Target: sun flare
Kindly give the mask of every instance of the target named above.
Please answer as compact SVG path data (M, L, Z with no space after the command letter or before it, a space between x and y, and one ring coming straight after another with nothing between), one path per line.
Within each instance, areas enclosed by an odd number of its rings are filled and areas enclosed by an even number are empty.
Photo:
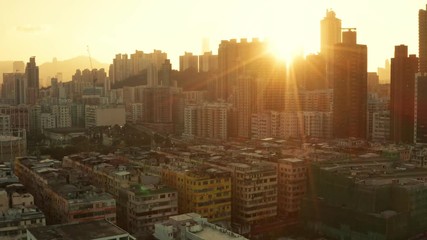
M288 64L292 63L293 59L294 59L299 56L304 56L304 52L302 48L295 48L289 45L282 41L276 41L278 42L273 41L269 41L269 52L278 59L278 60L283 61Z

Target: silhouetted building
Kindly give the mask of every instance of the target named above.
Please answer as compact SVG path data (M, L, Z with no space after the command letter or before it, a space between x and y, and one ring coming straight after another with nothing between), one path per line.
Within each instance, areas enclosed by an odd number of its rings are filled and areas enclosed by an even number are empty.
M379 77L377 73L375 72L369 72L368 75L368 80L367 84L368 92L374 92L378 86L379 84Z
M426 73L421 73L416 76L415 85L415 95L414 104L415 102L414 111L415 114L414 119L414 126L415 130L414 143L420 143L427 144L427 77Z
M321 54L325 56L327 58L329 57L334 46L336 44L341 42L341 19L336 18L336 15L334 11L328 9L326 12L326 16L325 17L321 22Z
M14 105L25 104L26 94L25 82L25 78L23 73L15 72L13 73L3 73L2 94L2 103Z
M427 11L423 9L420 9L419 12L419 57L418 72L422 72L423 73L427 72Z
M356 32L350 30L343 33L343 43L336 44L333 49L333 54L332 77L334 85L333 133L334 137L341 138L353 137L360 138L366 138L367 132L367 51L366 45L361 45L357 44Z
M304 88L307 90L314 90L327 89L328 85L326 75L326 61L323 55L318 55L312 54L307 56L306 57L305 63L304 82Z
M390 103L391 129L391 140L396 143L413 143L414 137L414 100L415 80L415 76L418 66L418 58L414 55L408 55L408 47L404 45L395 46L395 57L391 59L391 99Z
M130 61L127 54L116 54L115 58L113 59L113 63L112 67L113 71L112 70L113 75L109 77L112 79L112 83L114 83L122 81L130 76L131 76L130 67Z
M167 87L171 86L171 78L172 66L169 59L166 59L164 63L162 65L160 76L161 85Z
M242 39L238 43L236 39L232 39L229 41L223 40L219 46L218 52L219 74L215 88L215 99L219 99L228 100L233 93L234 88L237 84L237 80L240 75L249 75L254 78L259 77L267 76L264 67L272 67L271 62L266 64L266 57L267 47L266 43L262 42L254 38L252 42L248 42L247 39Z
M196 71L198 71L198 56L196 55L194 55L190 52L185 52L185 54L179 57L179 67L180 71L184 71L191 68L195 70Z
M215 94L214 99L221 99L233 103L235 108L231 115L231 121L229 134L231 137L246 138L250 138L251 126L251 117L253 113L265 110L284 110L285 76L285 68L282 64L277 64L275 60L267 51L267 44L256 39L249 43L246 39L241 39L239 43L234 39L228 41L222 41L218 49L219 69L218 78L216 79L214 88Z
M29 62L27 64L25 69L26 89L26 103L32 105L36 104L39 96L39 69L35 61L35 57L31 57Z
M208 52L204 52L204 54L199 56L199 72L207 72L214 71L218 69L218 55L214 55L213 56L212 51Z
M164 133L172 133L176 131L183 131L184 125L184 108L183 104L184 100L181 89L177 88L167 87L153 86L144 88L142 94L142 121L145 126L153 128Z

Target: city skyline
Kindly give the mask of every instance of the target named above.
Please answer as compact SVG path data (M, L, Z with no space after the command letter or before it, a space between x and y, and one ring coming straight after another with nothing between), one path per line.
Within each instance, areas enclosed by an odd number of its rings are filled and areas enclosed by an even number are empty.
M90 46L92 57L106 63L110 63L116 53L131 53L138 49L147 52L157 49L167 52L174 69L178 69L178 56L183 55L185 51L200 55L202 47L202 40L208 38L210 42L209 47L215 54L221 40L236 38L253 38L268 39L275 47L277 54L288 59L291 54L298 52L303 48L305 54L320 52L320 21L325 15L326 9L332 9L342 21L342 27L356 27L360 43L368 45L368 71L376 71L377 67L383 67L385 60L392 58L395 45L404 44L409 46L409 53L418 54L418 9L425 9L425 2L419 0L410 2L402 0L388 2L387 11L382 11L385 7L383 1L370 1L364 0L356 2L331 0L321 2L309 0L295 2L287 1L254 1L250 2L232 1L199 2L191 0L175 2L161 1L129 1L107 5L102 1L76 1L65 9L63 4L45 0L36 2L15 1L4 4L0 11L3 20L0 26L0 32L3 37L0 49L0 60L23 60L35 55L39 62L46 62L55 57L61 60L87 54L87 46Z

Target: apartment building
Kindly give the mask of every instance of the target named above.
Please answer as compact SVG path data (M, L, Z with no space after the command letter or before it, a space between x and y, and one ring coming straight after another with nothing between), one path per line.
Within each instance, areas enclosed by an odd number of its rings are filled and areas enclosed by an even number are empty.
M167 184L177 189L179 198L178 203L179 213L193 212L197 213L213 222L222 222L229 223L231 219L231 177L230 173L217 168L200 166L193 167L182 164L177 165L169 164L163 166L161 170L162 180Z
M71 223L91 221L99 219L106 219L112 222L116 222L116 200L109 194L104 192L90 184L81 172L71 169L62 167L59 161L46 159L47 160L38 160L32 157L19 157L15 159L15 173L23 184L34 197L35 203L46 214L46 221L48 224L65 223Z

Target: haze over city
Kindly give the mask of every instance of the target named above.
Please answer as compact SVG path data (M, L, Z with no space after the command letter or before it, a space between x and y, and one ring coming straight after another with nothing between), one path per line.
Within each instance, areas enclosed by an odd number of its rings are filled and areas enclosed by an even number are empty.
M427 231L427 3L416 0L367 1L331 0L203 1L199 0L51 1L16 0L0 4L0 240L114 240L426 240Z
M229 0L208 1L186 0L181 1L129 0L117 2L75 0L67 4L61 1L42 0L38 1L17 0L0 2L0 33L2 37L0 48L0 60L24 60L30 56L37 56L39 63L51 61L54 56L61 60L87 54L86 45L90 46L93 58L108 64L116 53L129 53L135 50L151 51L156 48L167 52L174 69L178 69L178 56L187 51L201 53L202 39L206 38L210 39L209 48L215 52L221 39L252 38L268 39L279 47L278 55L289 59L292 54L300 52L303 47L306 54L319 52L319 20L324 16L326 9L332 8L343 21L343 26L357 28L360 43L367 44L369 53L368 70L373 71L384 65L384 60L393 56L393 46L397 43L409 45L409 51L414 53L418 52L417 35L417 17L414 11L425 6L425 2L421 0L407 0L379 1L361 0L357 1L345 0L303 0L299 1L283 0L257 1Z

